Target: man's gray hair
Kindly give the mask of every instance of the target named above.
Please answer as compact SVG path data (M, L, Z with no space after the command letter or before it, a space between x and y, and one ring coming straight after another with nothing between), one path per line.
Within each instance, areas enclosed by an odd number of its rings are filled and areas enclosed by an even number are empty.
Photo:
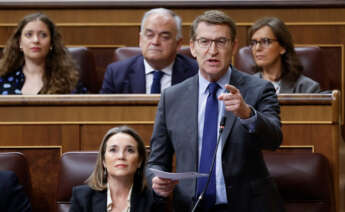
M153 14L161 14L165 15L167 14L171 16L175 21L176 26L177 30L176 40L178 40L182 38L182 21L180 17L174 12L171 10L164 8L155 8L146 12L143 17L141 22L140 33L143 33L143 27L144 23L149 16Z
M234 21L227 15L223 12L218 10L210 10L205 12L201 15L196 18L193 22L191 28L190 34L190 38L191 40L195 40L197 35L196 36L197 27L198 27L200 23L204 22L208 24L215 25L226 25L228 26L230 31L231 41L234 42L235 40L237 31L236 30L236 25Z

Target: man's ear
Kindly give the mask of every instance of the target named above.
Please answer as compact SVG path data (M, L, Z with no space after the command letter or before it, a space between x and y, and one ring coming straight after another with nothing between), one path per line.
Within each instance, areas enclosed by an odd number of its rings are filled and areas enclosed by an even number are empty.
M195 43L191 38L190 43L190 50L193 57L196 58L195 45Z
M238 42L238 41L236 38L232 43L232 56L234 56L238 50L238 45L239 47Z

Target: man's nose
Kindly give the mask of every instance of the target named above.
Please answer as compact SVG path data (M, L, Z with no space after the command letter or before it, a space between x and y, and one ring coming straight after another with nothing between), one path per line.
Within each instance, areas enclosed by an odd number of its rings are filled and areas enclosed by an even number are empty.
M152 38L152 42L156 44L160 43L160 39L159 35L156 35Z
M215 41L213 41L210 43L209 50L208 51L212 54L216 54L218 51L218 49L216 45Z

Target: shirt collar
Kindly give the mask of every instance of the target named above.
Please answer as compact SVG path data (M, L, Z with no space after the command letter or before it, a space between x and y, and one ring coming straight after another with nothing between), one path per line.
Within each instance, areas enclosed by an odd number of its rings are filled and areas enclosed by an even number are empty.
M112 202L111 193L109 187L109 183L107 183L107 205L106 210L107 212L111 211L112 207ZM127 210L124 211L130 211L131 204L130 203L131 196L133 185L132 185L129 191L127 199L128 203L128 207Z
M224 91L225 89L225 85L228 84L229 84L232 70L231 67L230 65L227 71L217 82L217 83L220 87L220 90ZM198 72L199 76L199 92L201 93L208 94L207 87L210 82L203 77L200 72Z
M145 75L151 74L152 72L156 70L156 69L153 68L146 60L147 59L144 59ZM171 64L166 67L162 69L159 70L163 72L165 73L163 74L170 76L172 73L172 69L175 61L174 60Z

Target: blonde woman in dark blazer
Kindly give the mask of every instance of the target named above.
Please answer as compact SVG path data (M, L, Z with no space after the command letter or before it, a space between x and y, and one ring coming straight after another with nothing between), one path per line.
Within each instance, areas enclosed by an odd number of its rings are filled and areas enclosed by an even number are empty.
M109 211L113 212L117 211L122 212L143 211L141 212L158 211L165 211L165 199L159 198L153 195L153 191L146 187L143 174L146 160L146 155L144 143L138 134L132 129L125 126L112 128L108 131L104 137L100 147L95 169L87 180L88 185L82 185L73 188L72 195L72 204L70 210L72 212L102 212Z

